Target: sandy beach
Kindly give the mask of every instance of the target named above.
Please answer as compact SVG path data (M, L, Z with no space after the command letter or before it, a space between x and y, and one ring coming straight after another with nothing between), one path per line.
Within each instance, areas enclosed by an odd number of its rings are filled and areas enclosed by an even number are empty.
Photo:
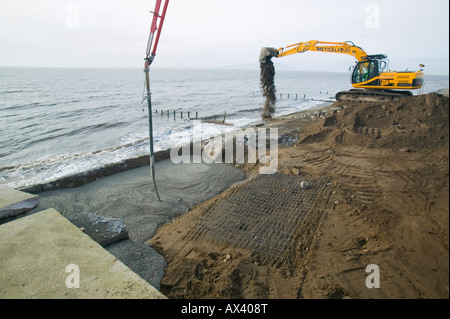
M41 203L38 210L54 207L72 221L81 213L88 211L102 216L121 218L129 229L129 239L106 247L109 251L170 298L215 299L239 298L248 299L289 299L370 298L381 299L428 298L449 298L448 226L449 208L448 97L433 93L390 102L340 102L324 107L264 121L263 128L279 128L278 173L262 178L258 171L262 163L206 164L174 164L169 160L158 162L156 167L159 190L163 201L158 203L150 181L148 166L109 176L83 186L40 193ZM218 219L217 212L255 212L253 219L258 219L271 204L263 198L270 198L278 208L291 202L306 203L309 208L296 226L294 235L289 238L289 248L281 258L263 253L203 231L209 221ZM276 189L264 188L279 179L279 191L289 190L302 181L316 181L320 178L325 181L312 200L303 199L308 190L300 190L277 202ZM380 288L368 288L366 280L369 275L365 268L369 265L378 265ZM253 239L257 236L249 231L251 222L237 218L236 227L241 235ZM244 194L246 199L240 204L235 201ZM258 229L264 235L271 229ZM316 190L314 182L308 191Z

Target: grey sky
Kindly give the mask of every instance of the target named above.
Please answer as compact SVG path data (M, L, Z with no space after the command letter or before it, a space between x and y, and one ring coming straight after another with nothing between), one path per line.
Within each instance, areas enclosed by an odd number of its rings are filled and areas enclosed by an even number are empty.
M299 42L314 40L339 42L351 40L370 54L387 53L393 70L416 70L421 62L426 65L425 72L429 74L449 74L449 0L339 0L301 1L297 0L170 0L166 19L162 33L156 59L152 67L210 67L258 65L259 50L265 46L280 47ZM142 67L151 19L150 11L154 9L155 0L0 0L0 66L111 67ZM351 56L312 52L277 59L276 63L299 70L346 72L354 60Z

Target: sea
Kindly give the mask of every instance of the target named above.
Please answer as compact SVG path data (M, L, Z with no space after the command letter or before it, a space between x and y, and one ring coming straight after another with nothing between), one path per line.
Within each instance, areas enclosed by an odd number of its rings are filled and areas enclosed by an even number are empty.
M144 155L149 154L149 118L147 102L144 98L144 73L142 69L104 68L40 68L0 67L0 185L18 189L55 180ZM242 128L261 122L261 112L264 102L260 86L259 68L253 69L224 69L150 68L150 78L154 151L165 150L190 141L194 119L224 120L234 128ZM289 70L276 70L275 80L277 101L274 117L290 114L332 102L336 93L351 88L348 73L305 72ZM428 75L422 90L413 94L423 94L449 87L449 76ZM202 137L207 138L209 132L213 133L223 129L223 125L206 122L202 122Z

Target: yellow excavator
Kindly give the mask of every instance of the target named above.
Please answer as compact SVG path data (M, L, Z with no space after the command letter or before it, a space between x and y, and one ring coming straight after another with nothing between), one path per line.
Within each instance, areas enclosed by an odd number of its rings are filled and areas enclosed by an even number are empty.
M312 40L311 41L298 43L277 49L269 47L262 48L259 61L262 63L269 60L273 57L279 58L288 56L294 54L310 51L345 54L351 55L357 60L356 65L352 67L351 74L351 81L353 88L348 91L337 92L336 97L336 101L369 101L392 100L407 97L414 94L408 90L413 90L422 88L424 81L423 64L420 64L420 69L417 71L389 71L389 61L386 54L369 55L361 48L357 46L351 41L341 42L327 42Z

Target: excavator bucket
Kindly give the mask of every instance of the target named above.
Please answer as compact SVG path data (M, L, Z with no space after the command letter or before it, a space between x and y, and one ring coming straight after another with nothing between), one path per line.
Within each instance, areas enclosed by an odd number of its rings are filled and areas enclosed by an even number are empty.
M273 57L277 57L278 56L278 52L277 49L268 47L263 47L261 50L260 56L259 59L260 62L263 62L265 59Z

